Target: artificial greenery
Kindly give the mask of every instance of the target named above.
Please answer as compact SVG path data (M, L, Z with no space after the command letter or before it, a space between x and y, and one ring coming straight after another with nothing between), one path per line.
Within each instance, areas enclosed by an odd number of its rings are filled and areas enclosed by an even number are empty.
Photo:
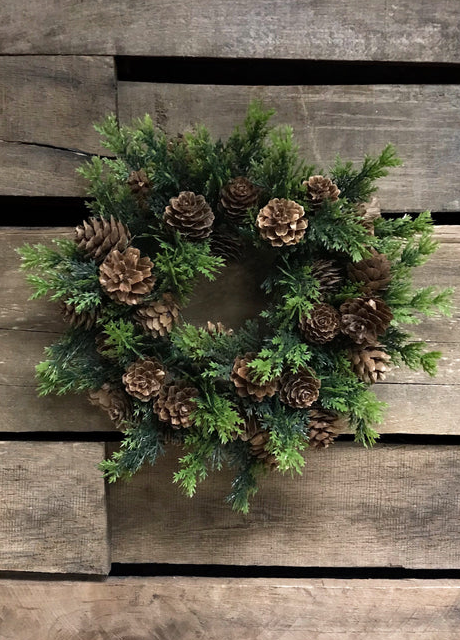
M363 223L363 206L376 191L375 181L400 163L390 144L376 158L366 156L361 166L337 159L329 174L340 195L312 203L308 180L317 172L301 158L290 127L272 127L270 120L273 113L255 102L250 105L246 119L225 141L213 139L204 126L170 140L147 116L129 126L120 126L113 114L96 127L114 158L95 157L78 170L89 183L87 208L95 220L116 220L130 229L129 245L151 259L155 286L133 305L124 304L107 293L100 281L100 264L72 240L54 240L54 248L26 245L19 250L35 297L46 296L65 304L73 325L59 341L46 349L46 360L36 367L40 394L97 391L105 385L125 394L124 375L133 363L154 358L166 371L165 384L184 379L197 393L188 425L178 428L160 417L153 398L146 402L129 396L130 412L121 425L126 435L119 450L100 464L107 481L130 478L146 461L152 465L168 446L180 446L180 467L173 479L191 496L210 470L230 465L235 473L229 499L235 509L248 512L249 498L257 492L258 479L270 466L282 472L301 472L309 445L312 409L319 409L344 420L362 445L372 445L378 436L373 427L382 421L384 406L352 366L349 349L360 348L343 331L324 343L307 339L298 326L307 321L318 304L327 304L338 312L345 302L375 296L391 310L392 320L378 338L378 345L393 361L435 375L440 352L431 352L400 324L418 324L422 315L449 314L451 291L412 287L411 270L423 263L436 250L430 213L394 218L375 217L370 226ZM138 305L145 307L170 294L183 310L201 278L213 280L232 259L213 250L213 237L222 232L238 237L244 251L259 251L266 269L262 288L267 298L264 312L232 331L177 322L158 336L148 332L135 316ZM321 383L318 399L303 408L290 405L281 392L265 396L259 401L238 394L232 372L236 360L249 352L253 356L247 364L248 378L260 386L306 373ZM278 197L303 207L308 224L303 236L292 243L274 247L260 231L258 213ZM215 216L212 231L199 240L165 223L164 209L183 191L202 195ZM228 217L222 204L222 189L237 176L243 176L258 189L258 206L249 206L243 218ZM364 283L347 276L346 264L359 264L375 255L385 256L391 262L391 280L376 291L365 290ZM320 259L331 260L343 270L339 286L325 290L313 264ZM255 454L249 437L243 438L247 423L253 420L266 435L263 456ZM130 176L142 170L147 186L141 196L130 187ZM210 312L212 322L219 321L219 300ZM93 323L78 322L92 313Z

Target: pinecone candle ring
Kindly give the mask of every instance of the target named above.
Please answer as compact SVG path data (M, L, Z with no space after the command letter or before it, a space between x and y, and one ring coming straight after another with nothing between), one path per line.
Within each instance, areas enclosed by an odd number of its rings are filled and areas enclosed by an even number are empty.
M124 251L127 247L131 238L130 232L126 226L112 216L111 215L110 220L94 218L90 218L75 228L75 241L79 249L87 256L93 259L96 263L100 262L113 250Z
M278 463L276 457L267 450L267 445L270 439L270 434L268 430L262 429L254 416L250 416L246 421L244 430L238 437L243 441L249 443L251 456L263 461L268 468L273 469L277 467Z
M77 312L74 304L69 304L61 300L60 309L64 321L77 328L80 327L90 330L95 324L98 318L99 314L97 309L91 309L87 311Z
M131 192L141 200L146 198L150 192L151 186L149 179L145 170L141 169L137 171L132 171L129 176L127 182L130 188Z
M273 397L278 388L278 380L272 380L265 383L261 383L257 381L253 370L247 366L257 355L251 352L239 357L235 359L232 371L230 376L236 388L237 394L241 397L247 397L256 402L260 402L266 397Z
M283 375L280 382L280 391L279 396L281 401L293 408L298 409L306 408L312 405L318 398L321 385L321 381L316 378L311 372L305 369L299 369L298 373L293 373L289 372Z
M318 282L321 295L323 297L336 292L339 288L343 280L342 271L338 264L331 260L320 259L313 263L311 269L311 274Z
M193 426L193 413L196 409L196 402L199 395L199 391L185 380L178 380L162 387L157 400L154 405L154 410L161 421L171 424L174 429L187 428Z
M158 395L162 386L166 373L161 364L154 358L138 359L130 365L123 376L122 380L127 392L134 397L143 402L147 402Z
M347 300L340 306L341 318L341 331L357 344L366 344L371 345L377 342L378 336L383 335L390 325L393 315L391 311L384 301L378 298L357 298Z
M252 207L257 206L260 193L260 189L249 181L247 178L240 176L235 178L222 188L220 195L219 210L230 219L238 224L245 222L248 210Z
M163 337L170 333L177 322L180 314L180 309L172 293L168 292L163 294L161 299L152 302L146 306L137 306L135 313L135 319L142 327L146 333L150 333L154 337Z
M166 224L172 227L189 240L202 240L210 236L214 219L214 214L203 196L189 191L183 191L176 197L170 198L170 203L166 208L164 214L164 220Z
M257 224L262 238L269 241L275 247L290 246L298 243L304 237L306 229L308 225L308 220L304 218L305 214L304 208L299 204L294 201L282 198L274 198L260 211L257 217Z
M309 316L302 316L299 326L302 335L306 342L317 344L324 344L333 340L340 332L340 315L334 307L326 303L316 303Z
M144 296L152 291L156 278L150 273L154 265L148 257L141 257L139 249L129 247L123 254L116 250L112 250L101 265L100 270L99 280L102 287L109 297L117 302L129 305L136 305L141 303Z

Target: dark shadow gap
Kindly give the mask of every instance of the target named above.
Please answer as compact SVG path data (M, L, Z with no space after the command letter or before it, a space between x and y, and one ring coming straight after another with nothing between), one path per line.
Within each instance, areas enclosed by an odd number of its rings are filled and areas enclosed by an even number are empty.
M72 573L51 573L27 571L0 571L0 580L12 579L15 580L22 580L59 583L63 581L104 582L108 576L99 575Z
M116 577L130 576L141 577L179 576L184 577L235 578L256 578L307 579L311 578L324 579L383 579L398 580L411 578L415 579L460 579L460 569L407 569L403 567L305 567L277 566L200 565L139 563L122 564L113 562L109 577Z
M34 228L64 226L73 226L80 224L82 220L90 216L90 212L85 205L85 201L91 201L93 198L73 197L54 197L0 196L0 210L2 214L0 227L30 227ZM444 225L460 225L460 212L431 212L435 224ZM406 214L397 212L395 213L383 213L384 217L398 218ZM411 217L415 217L420 212L410 212Z
M217 58L116 56L117 77L119 81L162 83L273 86L304 85L364 85L387 84L458 84L460 80L460 64L451 63L348 61L298 60L287 59Z

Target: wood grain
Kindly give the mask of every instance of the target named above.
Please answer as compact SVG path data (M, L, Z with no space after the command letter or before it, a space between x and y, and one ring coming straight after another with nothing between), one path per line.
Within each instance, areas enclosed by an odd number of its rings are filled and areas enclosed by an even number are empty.
M132 562L343 567L401 566L411 568L460 568L460 549L458 543L460 529L458 492L460 480L460 448L453 446L380 445L370 450L349 443L338 443L326 451L308 453L303 476L291 479L274 473L262 481L262 488L254 500L248 517L231 511L223 499L230 489L230 473L217 473L203 483L192 500L182 495L177 487L169 483L177 463L172 453L154 468L146 468L128 484L120 482L109 487L108 501L111 526L113 562Z
M88 153L103 153L104 149L99 144L99 135L93 128L93 123L116 109L116 93L114 64L112 57L54 56L6 56L0 57L0 86L5 88L0 94L0 111L2 115L0 122L0 139L9 142L22 142L71 149Z
M73 582L57 582L51 583L5 580L0 583L0 599L2 606L0 633L4 640L34 640L38 637L50 640L170 640L196 640L201 637L210 640L305 640L310 637L319 640L457 640L460 621L460 582L455 580L358 580L182 578L169 577L165 578L109 578L105 583Z
M52 573L107 574L109 567L104 483L96 464L105 456L102 443L88 443L0 442L0 483L2 499L0 505L0 571L30 571Z
M116 90L114 65L112 57L56 56L2 56L0 60L0 149L0 195L67 196L84 195L84 181L74 171L91 153L108 153L100 144L100 137L93 128L93 123L101 120L107 113L116 111Z
M140 0L135 3L125 0L102 3L97 0L87 0L83 3L35 0L32 5L24 0L3 0L0 12L0 53L89 54L124 54L129 55L276 58L351 60L459 61L458 41L460 34L458 24L458 5L455 0L441 0L431 4L410 0L393 4L383 4L377 0L354 0L348 3L332 0L327 3L319 3L314 0L266 0L262 3L251 3L246 0L235 0L231 3L220 0L177 0L172 11L170 3L160 0Z
M257 98L277 110L276 121L292 125L302 153L309 161L327 170L338 152L344 159L361 162L365 153L377 154L388 142L394 143L405 165L401 168L394 169L388 177L380 181L379 196L386 211L416 211L427 209L434 211L459 211L460 205L457 178L460 168L460 86L422 85L308 86L286 87L191 85L119 82L119 111L122 122L149 112L170 135L189 129L197 122L206 123L213 135L226 137L235 124L243 120L249 100Z

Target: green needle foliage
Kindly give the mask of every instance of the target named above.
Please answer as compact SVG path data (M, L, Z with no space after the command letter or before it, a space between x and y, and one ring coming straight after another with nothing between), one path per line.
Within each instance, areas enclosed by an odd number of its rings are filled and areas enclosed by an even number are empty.
M95 127L113 158L94 157L78 170L88 183L88 224L110 223L112 217L131 231L130 246L153 266L136 271L132 264L116 269L113 265L101 275L101 261L106 257L82 251L72 239L56 239L52 245L26 245L19 250L33 294L66 304L64 316L71 324L67 332L45 351L46 360L37 365L39 394L85 392L89 390L104 394L101 406L125 430L121 448L99 466L109 482L131 478L145 463L153 464L171 443L181 446L179 468L172 479L190 497L211 472L228 466L235 472L228 498L234 509L247 513L260 480L271 465L282 472L299 473L308 462L308 448L329 440L315 441L315 433L323 429L315 413L348 423L357 442L371 447L379 436L374 427L383 421L385 405L377 399L370 386L371 380L358 370L350 355L366 348L368 343L347 330L342 304L384 305L390 320L378 329L378 345L392 364L435 374L440 355L406 330L426 316L451 313L452 290L413 286L412 270L423 264L437 248L430 212L393 219L377 216L370 228L363 215L377 180L401 164L391 144L376 157L367 156L359 167L337 158L328 175L341 192L338 198L326 194L320 202L313 201L308 179L321 173L300 155L291 127L273 127L273 114L256 101L250 105L244 122L226 140L214 139L204 125L171 139L146 116L122 127L113 114ZM202 280L210 281L225 273L229 255L221 255L213 239L233 233L240 239L244 256L257 252L267 304L259 316L230 332L218 322L219 301L209 310L213 323L203 328L186 322L179 316ZM305 230L291 242L273 242L262 234L260 212L273 198L294 201L297 213L303 207ZM212 235L192 215L174 228L164 221L165 208L184 190L203 196L214 214ZM246 177L259 199L242 209L242 215L230 215L222 195L235 177ZM388 259L388 271L370 290L353 275L353 262L366 272L366 260ZM314 314L326 306L338 318L337 325L323 340ZM319 259L343 275L332 287L322 280L313 266ZM287 240L298 219L279 218L269 232ZM142 193L133 188L133 177L142 172ZM117 294L130 289L139 292L129 300ZM200 238L190 236L189 226L204 231ZM114 274L111 289L105 281L111 268ZM111 260L110 232L104 239ZM313 378L316 398L307 381Z

